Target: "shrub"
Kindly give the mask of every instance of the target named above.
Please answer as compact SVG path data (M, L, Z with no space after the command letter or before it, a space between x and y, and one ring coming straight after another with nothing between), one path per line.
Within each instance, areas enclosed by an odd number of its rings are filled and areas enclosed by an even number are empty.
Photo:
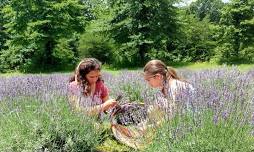
M248 47L244 48L241 52L241 58L245 59L246 62L249 62L254 63L254 47Z
M112 42L111 42L109 38L105 38L105 36L103 35L98 34L94 33L86 33L82 35L79 43L80 43L78 50L81 57L81 58L86 57L92 57L96 58L102 62L105 63L107 62L108 63L112 61L112 52L114 47Z

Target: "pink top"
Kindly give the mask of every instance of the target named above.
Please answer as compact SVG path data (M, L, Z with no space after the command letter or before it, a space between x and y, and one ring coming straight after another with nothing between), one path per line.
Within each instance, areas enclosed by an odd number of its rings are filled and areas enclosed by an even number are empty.
M96 84L95 93L94 91L93 97L95 97L95 96L100 98L103 101L102 99L106 97L107 95L108 97L109 92L108 88L104 85L103 81L97 81ZM79 96L81 92L79 85L78 86L77 82L74 81L70 83L68 87L68 90L71 94Z

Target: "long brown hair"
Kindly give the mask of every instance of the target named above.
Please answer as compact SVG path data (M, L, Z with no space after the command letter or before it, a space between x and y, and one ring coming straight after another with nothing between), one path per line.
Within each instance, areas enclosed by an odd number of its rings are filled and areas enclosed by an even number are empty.
M167 87L168 80L173 79L174 79L185 82L187 81L179 77L175 69L171 67L167 67L165 63L164 63L160 60L152 60L150 61L145 65L144 70L143 70L145 74L150 75L161 74L163 77L164 82L163 83L164 87L163 85L163 90L162 90L165 95L165 90Z
M91 88L86 78L86 75L90 72L96 70L101 70L101 64L97 59L93 58L86 58L81 61L80 62L77 66L74 72L74 75L69 79L69 83L70 82L76 81L78 85L80 85L82 88L82 93L86 96L88 96L91 92ZM100 78L96 81L102 81L101 77L98 77Z

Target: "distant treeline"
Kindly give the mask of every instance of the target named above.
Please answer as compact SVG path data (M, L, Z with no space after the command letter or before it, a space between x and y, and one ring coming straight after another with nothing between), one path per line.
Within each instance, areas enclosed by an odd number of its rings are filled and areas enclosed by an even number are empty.
M75 66L80 58L93 56L97 58L101 61L114 67L124 67L141 66L148 60L157 58L169 63L186 62L200 62L207 61L217 63L254 63L254 0L232 0L228 3L224 3L220 0L198 0L188 5L179 5L179 0L1 0L0 7L0 72L12 70L17 70L25 72L47 70L52 69L57 70Z

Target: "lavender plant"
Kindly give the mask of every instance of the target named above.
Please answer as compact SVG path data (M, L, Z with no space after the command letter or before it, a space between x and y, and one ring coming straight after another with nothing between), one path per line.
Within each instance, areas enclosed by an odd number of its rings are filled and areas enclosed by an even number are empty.
M156 128L156 132L147 146L146 151L253 151L254 133L254 70L246 72L240 72L237 67L229 68L224 67L219 69L198 71L180 71L180 75L182 75L195 87L195 92L183 92L176 100L177 109L174 114L173 118L163 123L160 128ZM67 85L69 74L53 74L49 75L29 75L9 77L0 77L0 118L0 151L44 150L49 149L57 151L67 151L71 149L79 151L85 148L81 146L85 144L90 152L104 137L100 134L101 130L96 127L96 122L88 120L84 117L77 116L69 111L67 101ZM153 97L155 90L149 88L138 71L136 72L123 71L118 75L114 76L107 73L103 73L103 77L104 81L109 88L111 97L114 98L120 94L124 97L119 104L130 102L153 102ZM132 120L136 117L132 115Z
M181 94L177 101L177 110L173 119L168 121L158 130L158 134L155 138L154 143L150 145L147 151L253 151L254 136L250 133L253 131L253 123L252 125L253 118L254 104L253 99L254 95L253 86L253 80L254 78L252 72L242 73L236 68L224 68L220 69L196 72L189 77L195 88L195 93L191 94L188 92Z
M66 96L67 94L67 84L69 75L63 74L54 74L50 75L27 75L23 76L5 77L0 77L0 101L5 99L10 100L21 97L31 97L40 100L45 101L43 102L51 101L60 96Z
M96 147L102 139L101 135L103 130L103 129L95 125L96 124L94 120L79 114L71 113L67 104L65 100L59 98L56 100L48 102L39 102L33 99L27 100L20 100L22 99L13 100L12 103L7 103L1 102L1 108L0 122L1 126L0 139L0 151L70 151L95 151Z
M144 102L144 99L142 95L144 92L144 91L148 89L148 87L146 83L143 80L141 73L139 72L122 71L116 76L109 76L105 77L105 81L108 86L110 87L112 97L113 96L122 95L123 97L122 102Z

